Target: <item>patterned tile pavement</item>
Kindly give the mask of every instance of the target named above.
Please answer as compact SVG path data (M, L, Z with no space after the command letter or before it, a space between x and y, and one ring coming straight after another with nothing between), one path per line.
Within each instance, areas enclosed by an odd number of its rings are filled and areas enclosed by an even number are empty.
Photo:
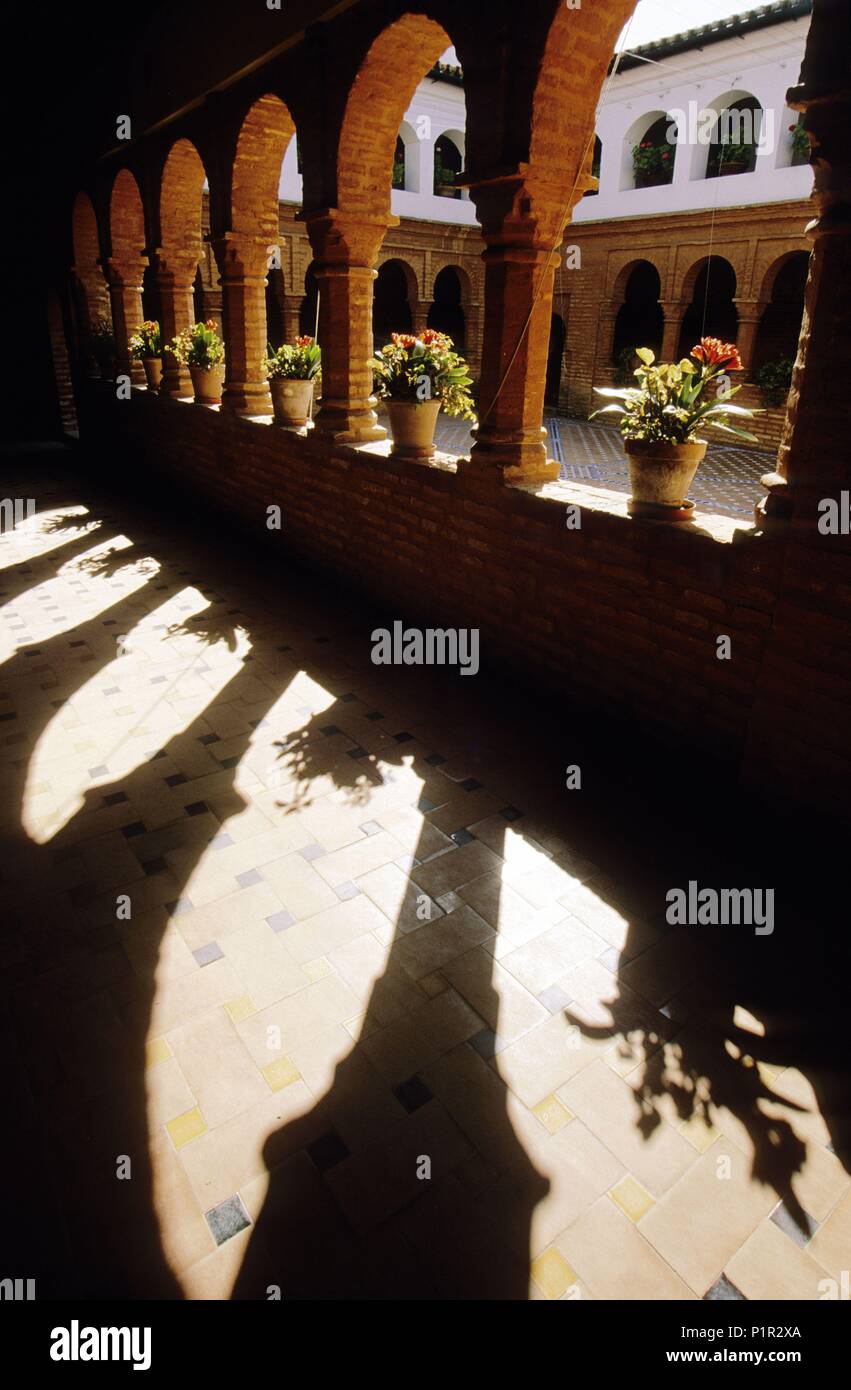
M550 455L561 463L561 478L624 493L629 493L628 471L618 431L609 427L547 413L545 422L550 438ZM713 513L752 520L754 505L764 494L759 478L773 467L774 456L770 451L727 446L712 443L693 483L691 495L698 507ZM435 439L441 451L450 455L464 455L473 441L467 422L450 419L440 415Z
M846 1016L812 968L821 956L814 925L792 936L779 978L815 1001L819 1022L778 1013L762 938L742 1007L741 956L729 934L669 926L664 891L687 871L708 882L739 882L733 860L714 861L690 811L654 833L646 791L587 757L581 794L560 789L579 734L568 719L518 717L517 697L484 670L474 683L439 669L377 666L369 659L374 616L346 595L227 542L226 528L156 500L147 514L75 478L73 461L27 460L0 481L0 495L33 497L36 512L0 540L0 1011L3 1073L6 1270L36 1278L37 1296L232 1298L373 1297L564 1299L819 1298L825 1281L841 1281L851 1239L851 1178L833 1143L847 1105L846 1078L815 1064L827 1020ZM778 872L759 854L758 880Z

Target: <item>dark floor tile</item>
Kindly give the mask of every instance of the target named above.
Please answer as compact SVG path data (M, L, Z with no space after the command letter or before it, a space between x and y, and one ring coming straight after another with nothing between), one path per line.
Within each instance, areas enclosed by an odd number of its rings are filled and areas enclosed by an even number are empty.
M422 1079L415 1075L393 1089L393 1093L408 1113L412 1113L433 1098L433 1094Z
M217 960L223 959L224 955L217 942L210 942L195 950L192 953L199 966L205 966Z
M470 831L462 827L451 832L449 838L451 838L456 845L461 846L470 843L476 838Z
M704 1301L747 1301L739 1289L722 1274L713 1286L704 1294Z
M324 1173L341 1162L349 1155L349 1151L340 1137L335 1132L331 1131L316 1140L308 1146L307 1151L320 1173Z
M804 1247L816 1233L820 1223L801 1209L793 1211L784 1200L775 1209L771 1215L772 1222L799 1246Z
M234 1236L251 1225L251 1220L239 1195L235 1194L204 1215L217 1246L221 1245Z

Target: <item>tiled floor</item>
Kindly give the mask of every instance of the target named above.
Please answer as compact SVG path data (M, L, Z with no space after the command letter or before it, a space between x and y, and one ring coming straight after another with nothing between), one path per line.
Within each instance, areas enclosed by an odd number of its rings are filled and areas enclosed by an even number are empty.
M6 1273L36 1278L38 1295L223 1298L310 1297L610 1299L817 1298L850 1267L851 1227L843 975L831 958L833 921L803 914L782 887L787 844L747 851L756 830L730 813L702 826L699 802L652 801L636 761L599 760L577 724L487 676L460 680L432 671L371 665L372 614L354 602L225 543L216 523L177 514L167 493L159 517L93 490L73 456L31 454L5 466L2 495L35 497L37 514L0 540L0 756L3 762L2 985ZM771 938L665 924L665 889L694 877L709 883L776 882L779 926ZM565 764L581 762L583 791L563 791Z
M626 493L630 491L627 463L618 431L606 426L546 413L545 422L549 435L549 455L561 463L561 478ZM698 507L708 512L753 521L754 504L766 493L759 479L773 468L774 456L769 450L711 444L694 480L690 495ZM442 451L451 455L465 455L473 442L468 422L449 418L440 414L435 440Z

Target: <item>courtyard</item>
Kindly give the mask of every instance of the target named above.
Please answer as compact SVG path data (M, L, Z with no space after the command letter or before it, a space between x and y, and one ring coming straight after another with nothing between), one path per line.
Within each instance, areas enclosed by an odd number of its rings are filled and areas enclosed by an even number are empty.
M848 1094L844 1076L842 942L831 932L829 842L800 831L793 867L773 818L740 817L709 765L686 787L611 725L515 688L486 654L478 678L371 664L371 633L381 615L334 587L214 534L194 509L160 508L94 484L86 452L55 448L4 456L2 489L34 496L36 513L0 539L2 654L4 1075L15 1198L4 1219L7 1261L36 1277L41 1297L287 1298L814 1299L838 1296L851 1233ZM772 885L779 904L775 931L669 925L665 894L689 883ZM580 766L582 791L565 787L565 766Z
M621 438L618 430L579 419L572 419L545 411L544 424L548 431L548 454L560 463L560 479L626 495L630 493L629 474ZM692 486L692 497L700 511L752 521L755 505L763 494L760 478L773 467L774 454L764 448L733 446L711 442ZM473 441L468 423L440 415L435 440L440 451L450 457L468 454Z

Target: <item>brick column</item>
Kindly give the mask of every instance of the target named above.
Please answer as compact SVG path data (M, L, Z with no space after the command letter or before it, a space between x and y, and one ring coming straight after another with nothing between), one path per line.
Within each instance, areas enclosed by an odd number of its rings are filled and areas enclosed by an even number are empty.
M682 305L677 301L660 301L664 316L664 322L662 342L660 353L660 360L664 362L674 362L679 360L678 348L684 310Z
M416 301L411 307L412 313L412 329L415 334L421 334L428 326L428 316L433 304L433 300L421 300Z
M519 172L469 184L485 240L485 307L479 399L479 419L469 460L458 465L467 474L501 482L557 479L560 466L547 458L543 413L554 280L563 228L563 209L557 209L555 200L537 203L527 184L525 167Z
M245 415L263 415L272 413L271 395L262 362L267 346L265 293L269 249L265 239L227 231L212 243L219 270L222 289L222 337L226 346L225 383L222 398L222 410Z
M188 259L166 258L160 250L149 252L154 270L154 283L160 306L161 317L160 321L163 350L163 373L160 395L181 396L192 396L192 384L188 368L180 365L168 349L168 345L176 334L194 322L193 287L196 265Z
M606 374L606 380L611 380L613 373L614 336L618 310L620 306L607 305L601 307L599 314L596 353L593 377L595 382Z
M399 221L393 218L371 220L329 209L306 216L320 298L319 342L322 349L322 404L315 418L315 429L344 443L356 444L386 438L386 430L377 423L371 371L367 363L372 355L372 303L376 261L387 227Z
M465 355L471 369L471 374L478 382L481 372L483 310L482 303L472 302L466 305L462 305L465 315L466 338Z
M300 332L300 318L302 306L305 298L304 294L285 294L283 308L283 322L285 342L291 343ZM314 324L310 324L309 329L310 336L314 335Z
M756 522L770 529L792 519L808 533L817 536L818 502L825 498L839 499L841 491L851 489L849 381L851 377L851 340L847 320L851 281L851 99L847 77L851 56L851 22L846 8L815 5L799 84L786 94L790 108L804 112L804 123L813 143L814 197L819 213L807 229L813 243L801 329L776 470L761 479L769 493L756 508Z
M131 358L128 344L130 335L137 330L144 320L142 305L142 278L147 259L140 257L137 263L125 264L113 258L107 262L107 273L116 348L117 373L129 375L135 384L145 384L145 374L141 361Z
M768 301L757 299L741 299L735 298L734 303L738 312L738 329L736 341L746 378L749 379L757 333L762 316Z

